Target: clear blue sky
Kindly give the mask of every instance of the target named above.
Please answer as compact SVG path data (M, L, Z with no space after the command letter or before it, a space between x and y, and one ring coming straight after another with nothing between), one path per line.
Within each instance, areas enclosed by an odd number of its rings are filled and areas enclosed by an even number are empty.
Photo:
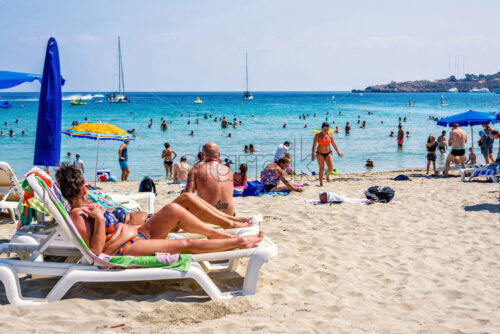
M500 1L377 0L373 1L256 0L252 1L227 0L201 1L184 0L180 1L40 1L0 0L0 70L41 73L47 37L54 36L59 43L62 72L67 81L64 91L110 91L117 87L117 36L121 36L126 90L131 91L236 91L244 89L244 53L249 53L250 91L318 90L347 90L390 81L443 78L449 75L449 55L464 57L466 73L494 73L500 70ZM39 84L20 85L17 91L38 90Z

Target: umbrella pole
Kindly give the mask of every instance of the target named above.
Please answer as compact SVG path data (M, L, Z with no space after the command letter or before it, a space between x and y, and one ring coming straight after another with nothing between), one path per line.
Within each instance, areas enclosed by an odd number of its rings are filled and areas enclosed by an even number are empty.
M95 178L94 188L96 188L97 176L98 166L99 150L99 146L100 138L98 135L97 140L97 148L96 161Z
M473 152L474 150L474 143L473 130L473 126L471 126L471 142L472 140L471 145Z

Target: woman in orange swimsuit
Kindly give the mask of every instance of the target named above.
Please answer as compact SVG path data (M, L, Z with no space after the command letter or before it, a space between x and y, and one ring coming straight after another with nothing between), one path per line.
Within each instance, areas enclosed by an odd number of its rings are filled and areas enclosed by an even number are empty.
M89 202L87 189L82 174L72 165L63 164L57 171L56 178L63 196L67 199L71 206L69 214L82 238L93 252L98 255L102 253L109 255L130 255L134 256L153 255L157 252L166 253L199 253L223 251L238 248L252 248L263 239L262 232L254 236L242 237L236 237L221 230L214 229L201 221L219 226L225 229L250 226L250 218L235 217L222 213L194 194L182 194L173 202L164 206L160 211L152 215L142 212L126 213L119 208L112 210L107 210L99 204ZM176 231L180 228L188 232L204 235L208 239L182 239L170 240L166 239L168 233Z
M327 172L326 176L327 182L330 182L330 176L333 169L333 162L332 151L330 147L331 144L339 157L344 156L339 151L335 142L333 136L329 131L329 125L326 121L322 125L322 131L314 136L312 148L312 162L317 157L319 168L319 178L320 186L323 186L324 164L326 161L327 168Z

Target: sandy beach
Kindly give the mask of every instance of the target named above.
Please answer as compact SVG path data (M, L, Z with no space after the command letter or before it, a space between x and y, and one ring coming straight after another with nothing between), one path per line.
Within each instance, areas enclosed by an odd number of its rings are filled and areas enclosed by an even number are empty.
M8 305L4 290L0 289L0 323L3 332L40 333L49 330L54 333L128 332L133 333L246 333L251 332L274 333L357 333L366 332L389 333L498 333L500 329L500 265L497 260L500 252L498 185L487 182L462 183L458 177L443 179L427 177L420 171L406 171L413 182L397 182L389 179L401 173L395 172L341 175L323 188L353 198L363 198L363 192L371 185L391 186L396 192L396 203L367 205L354 203L315 206L304 201L317 198L319 188L310 180L302 194L295 193L288 196L235 198L237 213L261 212L264 216L263 231L279 246L279 255L263 265L256 295L224 301L211 301L193 281L157 281L138 283L120 283L78 284L59 302L38 307L17 307ZM27 296L43 296L57 280L50 278L24 279L22 287ZM158 196L155 203L156 210L174 199L180 191L180 186L166 186L164 181L157 181ZM220 287L234 287L242 282L240 275L213 274ZM104 190L135 190L138 182L102 183ZM0 239L9 239L15 228L2 213L0 224ZM113 329L108 327L122 323L126 325Z

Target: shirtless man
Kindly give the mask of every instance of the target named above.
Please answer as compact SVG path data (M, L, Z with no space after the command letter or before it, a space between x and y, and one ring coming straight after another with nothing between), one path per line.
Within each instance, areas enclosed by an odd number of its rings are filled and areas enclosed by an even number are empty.
M467 135L465 131L459 128L459 125L455 122L452 127L452 130L449 137L448 144L452 149L448 156L446 160L444 173L443 174L444 176L448 176L448 170L449 172L451 162L453 161L458 157L462 168L464 169L466 168L465 163L465 146L467 142Z
M190 193L197 192L198 196L217 208L219 210L230 215L234 214L235 210L233 202L233 176L230 168L226 167L220 161L220 153L217 144L213 143L206 143L202 149L202 155L203 161L193 166L189 173L185 192Z
M442 131L442 135L438 137L438 143L439 151L440 151L442 155L446 152L447 145L446 140L446 131Z

